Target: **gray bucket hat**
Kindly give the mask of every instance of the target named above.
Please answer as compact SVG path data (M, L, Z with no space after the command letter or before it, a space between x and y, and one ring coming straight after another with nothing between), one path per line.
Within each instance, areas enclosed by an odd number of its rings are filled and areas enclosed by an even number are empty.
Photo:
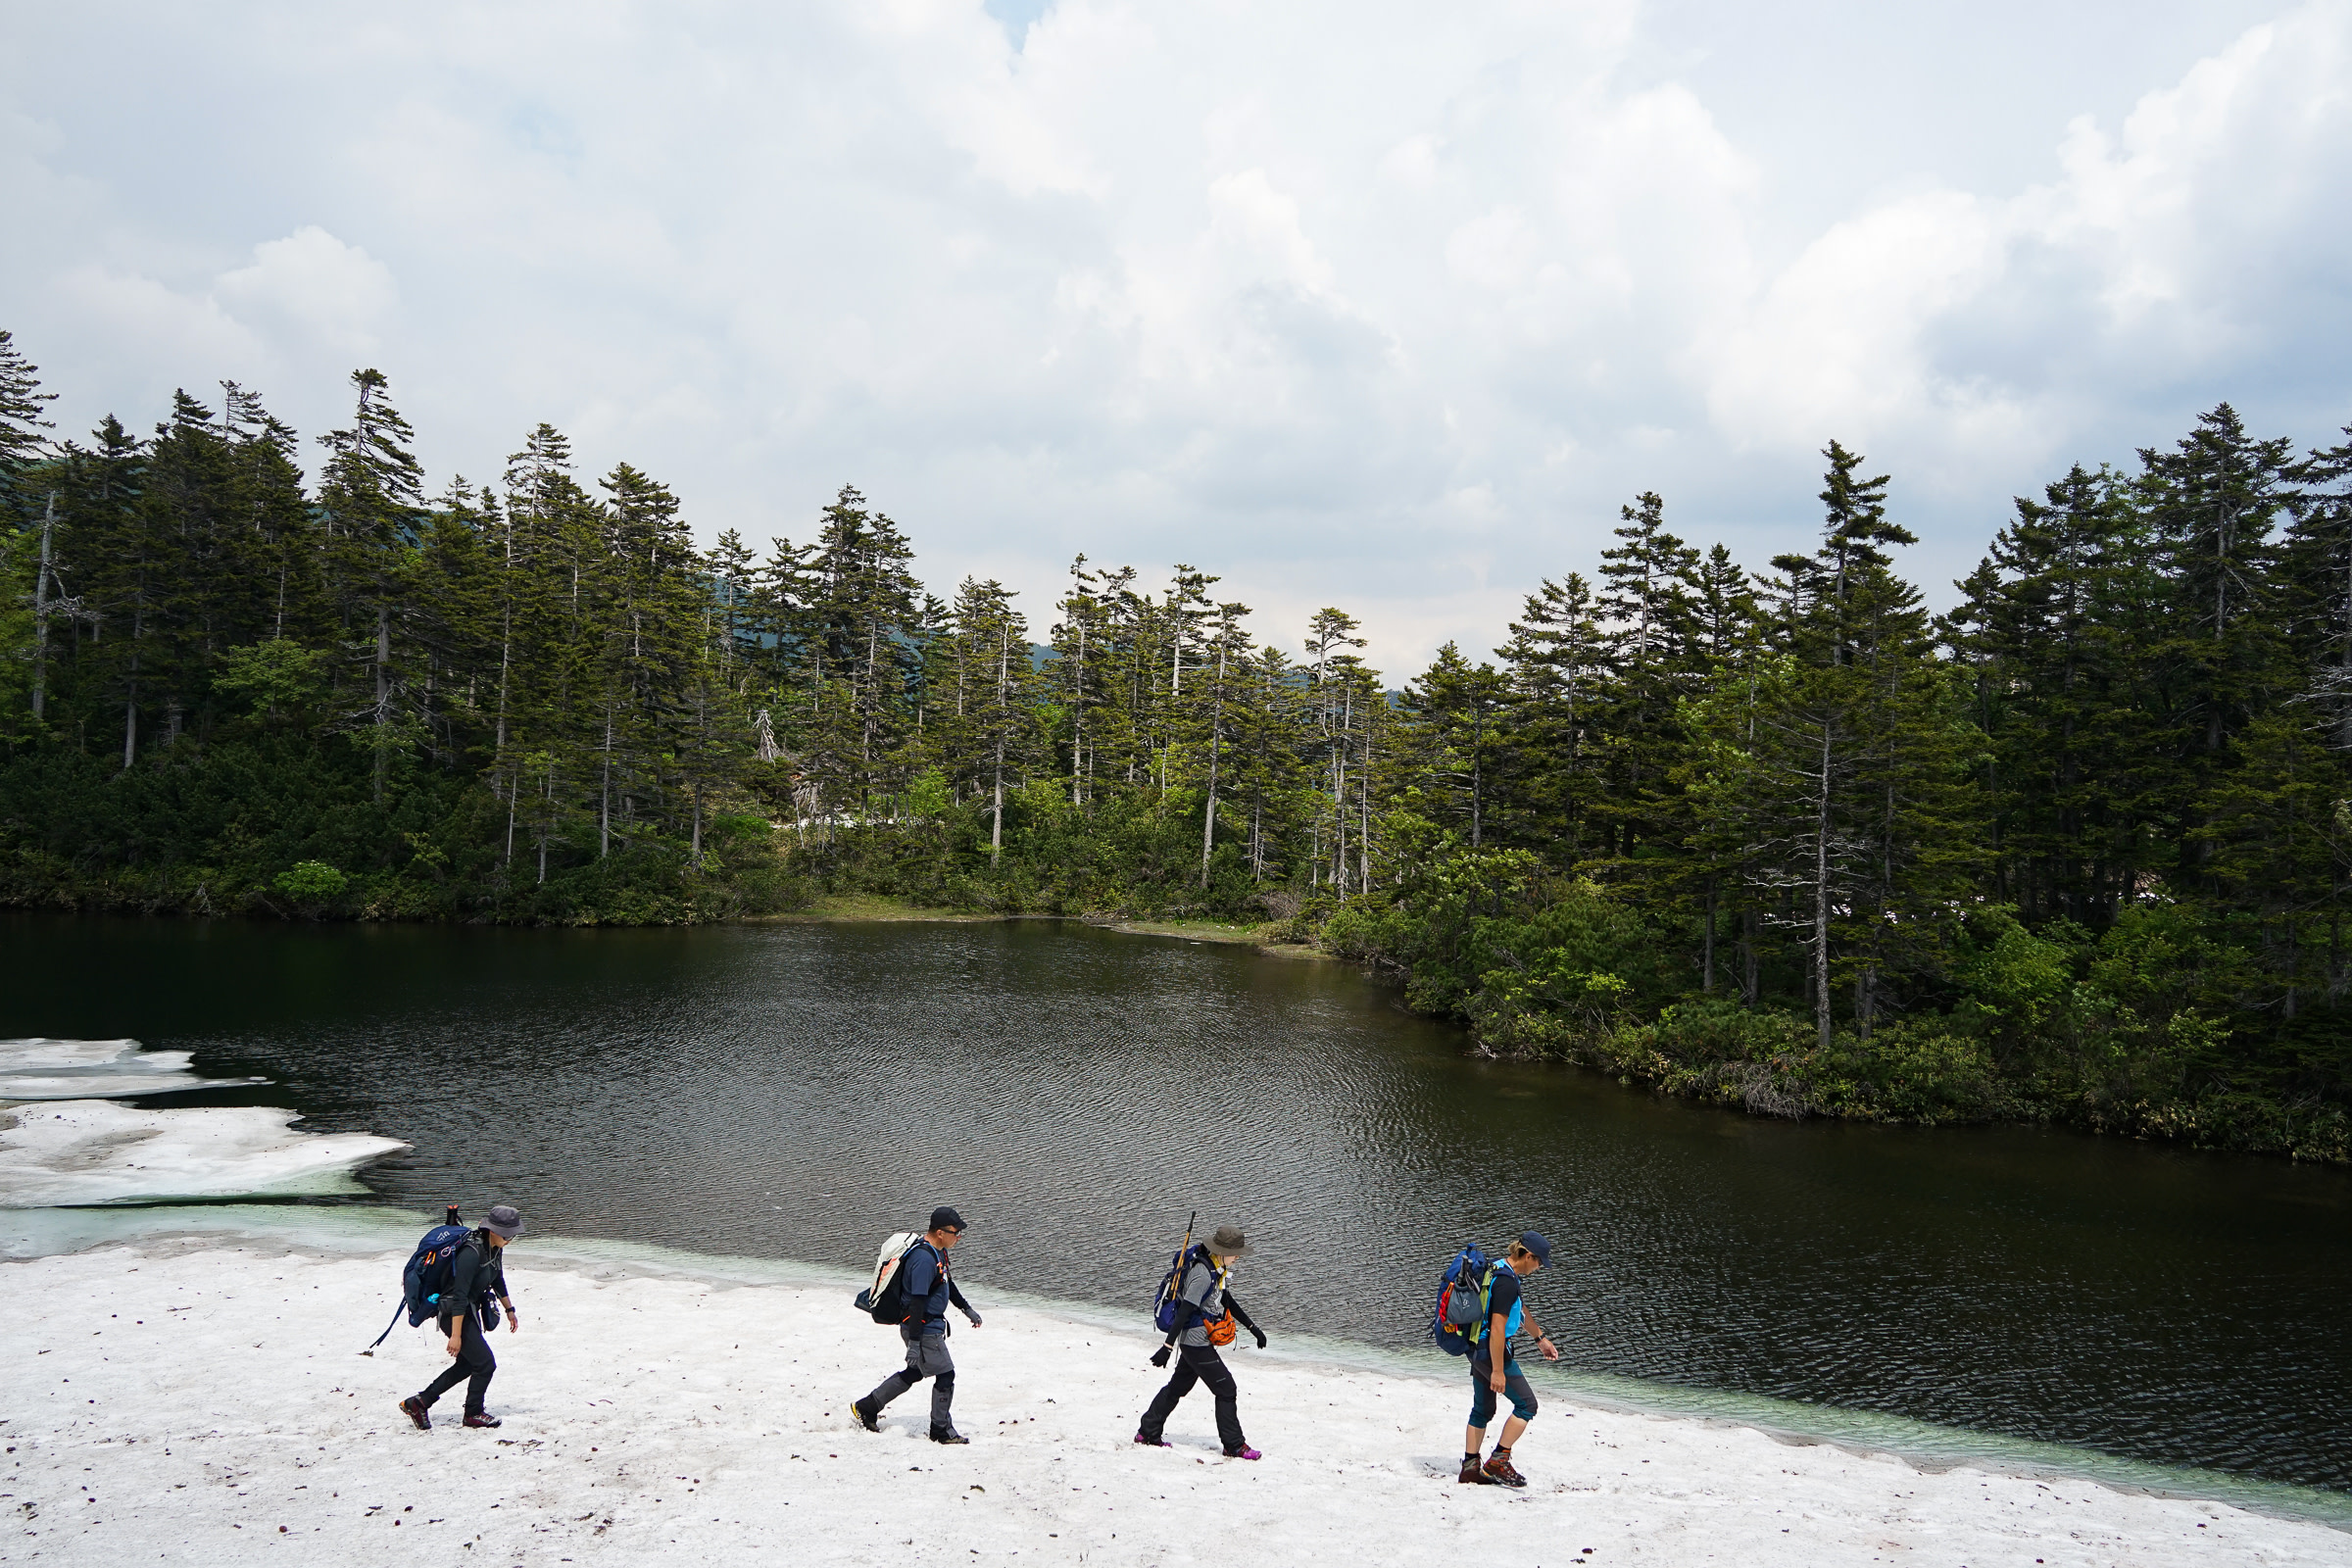
M1246 1237L1240 1229L1230 1224L1218 1227L1205 1246L1212 1254L1229 1257L1245 1254L1248 1250Z
M523 1221L519 1211L512 1205L499 1204L491 1207L484 1216L483 1227L512 1242L523 1232Z

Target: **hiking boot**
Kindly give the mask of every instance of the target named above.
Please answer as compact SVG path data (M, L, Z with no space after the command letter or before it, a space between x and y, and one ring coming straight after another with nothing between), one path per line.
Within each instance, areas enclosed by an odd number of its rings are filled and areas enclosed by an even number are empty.
M1515 1489L1524 1489L1528 1484L1525 1478L1503 1454L1495 1453L1485 1462L1483 1473L1490 1483Z
M1254 1461L1262 1458L1261 1451L1246 1446L1237 1449L1226 1450L1226 1456L1230 1458Z
M428 1409L418 1396L412 1396L400 1401L399 1409L410 1418L417 1429L430 1431L431 1421Z
M489 1414L485 1411L468 1411L464 1415L463 1426L469 1428L498 1428L503 1424L500 1418Z
M1457 1479L1460 1484L1485 1485L1496 1484L1485 1473L1480 1458L1476 1455L1468 1455L1463 1461Z
M866 1431L878 1433L878 1412L869 1408L861 1398L851 1403L849 1410L854 1420Z
M1133 1442L1138 1445L1159 1447L1168 1447L1173 1446L1163 1439L1156 1439L1149 1437L1140 1432L1134 1437Z
M956 1446L968 1445L970 1440L951 1427L947 1428L934 1427L929 1434L930 1440L938 1444Z

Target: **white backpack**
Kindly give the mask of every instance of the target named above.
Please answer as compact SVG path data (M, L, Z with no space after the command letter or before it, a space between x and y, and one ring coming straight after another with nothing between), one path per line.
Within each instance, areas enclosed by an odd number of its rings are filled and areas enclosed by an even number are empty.
M882 1244L877 1253L871 1284L854 1298L854 1304L870 1315L876 1322L894 1325L904 1321L906 1315L903 1293L892 1289L905 1256L922 1237L918 1232L892 1233Z

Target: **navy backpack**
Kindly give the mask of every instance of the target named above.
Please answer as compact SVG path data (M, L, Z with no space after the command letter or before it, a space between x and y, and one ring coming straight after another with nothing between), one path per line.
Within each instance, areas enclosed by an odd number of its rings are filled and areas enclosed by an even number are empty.
M1439 1348L1451 1355L1469 1355L1483 1334L1490 1314L1487 1307L1494 1264L1476 1244L1465 1247L1447 1266L1443 1276L1432 1324L1432 1337Z
M455 1253L471 1233L461 1221L458 1208L449 1204L444 1222L424 1232L404 1267L402 1277L403 1299L383 1333L362 1353L371 1355L374 1348L383 1343L405 1308L411 1328L438 1315L438 1299L450 1285Z

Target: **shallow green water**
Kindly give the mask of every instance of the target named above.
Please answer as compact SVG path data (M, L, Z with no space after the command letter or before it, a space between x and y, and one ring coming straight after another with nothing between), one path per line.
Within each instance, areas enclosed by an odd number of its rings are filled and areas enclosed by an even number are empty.
M1585 1388L1778 1425L1932 1451L1916 1422L2306 1486L2352 1488L2352 1181L2342 1172L2018 1129L1911 1130L1768 1122L1653 1099L1591 1075L1466 1060L1453 1032L1402 1012L1393 993L1342 967L1050 922L539 932L11 919L0 1034L135 1038L195 1053L199 1072L269 1075L279 1087L155 1102L287 1102L319 1130L372 1129L417 1147L364 1173L374 1192L413 1209L512 1198L544 1233L847 1267L944 1199L973 1223L960 1261L976 1282L1137 1311L1191 1209L1245 1226L1261 1251L1236 1288L1268 1328L1417 1357L1436 1270L1458 1243L1544 1227L1559 1250L1532 1296Z

